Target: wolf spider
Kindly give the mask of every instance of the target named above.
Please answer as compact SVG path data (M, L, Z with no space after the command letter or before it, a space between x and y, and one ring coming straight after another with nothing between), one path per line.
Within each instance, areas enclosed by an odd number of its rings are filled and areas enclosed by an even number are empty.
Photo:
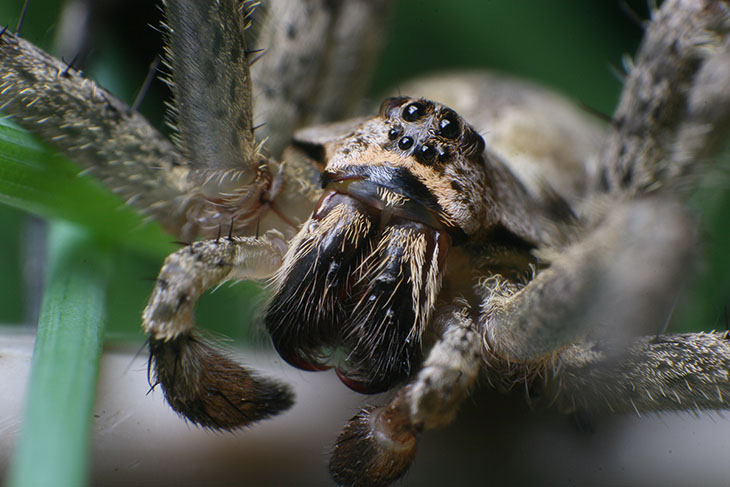
M627 412L728 409L730 349L726 333L656 334L669 315L694 256L697 232L684 200L697 168L725 143L730 113L730 8L726 1L667 1L653 16L608 129L542 88L502 76L482 74L434 77L401 87L403 95L384 100L377 115L301 129L304 125L333 119L350 101L342 92L363 78L357 64L367 65L374 57L379 16L386 1L353 2L318 10L303 2L287 13L272 1L255 40L275 53L248 70L257 50L247 44L245 32L259 2L169 0L165 1L168 75L173 94L174 145L139 115L78 72L6 31L0 39L0 107L17 122L50 142L179 239L193 242L167 257L141 321L149 337L150 367L170 406L189 421L210 429L233 430L282 412L294 404L290 388L240 366L204 340L194 327L195 304L205 291L228 280L270 280L274 292L263 318L277 352L292 366L313 371L333 368L346 386L361 393L391 392L387 404L365 408L347 423L332 451L330 473L341 485L387 485L407 472L422 432L448 424L480 375L497 388L521 384L568 412ZM332 95L318 106L310 99L316 90Z

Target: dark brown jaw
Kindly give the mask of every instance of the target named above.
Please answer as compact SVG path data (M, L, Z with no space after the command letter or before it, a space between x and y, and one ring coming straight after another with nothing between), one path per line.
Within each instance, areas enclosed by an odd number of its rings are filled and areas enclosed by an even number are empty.
M312 217L293 242L277 281L277 291L267 311L265 320L276 349L288 363L305 370L321 370L334 366L343 382L355 391L366 393L382 392L406 380L421 361L421 335L427 323L440 287L451 238L439 221L428 209L411 198L390 192L394 199L383 199L389 190L359 176L330 181Z

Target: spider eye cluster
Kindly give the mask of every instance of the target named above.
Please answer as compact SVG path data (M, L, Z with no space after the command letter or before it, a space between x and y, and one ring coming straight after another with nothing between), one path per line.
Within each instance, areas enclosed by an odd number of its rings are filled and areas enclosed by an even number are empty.
M385 101L381 109L381 114L391 126L387 134L390 149L406 153L413 156L422 165L430 166L451 162L454 156L477 135L471 130L453 110L427 100L415 100L407 98L392 98Z

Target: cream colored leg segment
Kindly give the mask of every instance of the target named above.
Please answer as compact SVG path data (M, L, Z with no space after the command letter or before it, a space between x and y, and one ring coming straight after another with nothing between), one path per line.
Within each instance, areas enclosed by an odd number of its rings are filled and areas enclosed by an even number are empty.
M481 344L475 324L469 316L468 308L455 310L439 316L436 321L442 321L446 327L443 336L431 350L415 380L405 390L405 399L410 410L411 422L419 428L429 429L445 425L451 422L458 408L476 379L481 365Z
M640 338L629 346L626 354L619 360L611 360L599 345L589 343L571 346L558 355L548 395L554 398L559 406L567 411L587 411L597 413L610 413L676 411L730 410L730 334L726 332L713 332L666 335Z
M269 277L280 265L287 246L278 232L272 231L261 237L223 237L218 239L196 242L168 256L157 279L157 283L148 304L143 313L143 328L153 339L167 341L191 332L194 326L194 311L198 300L205 291L223 282L231 280L258 279Z
M681 206L661 198L647 198L616 205L608 211L598 228L554 258L549 267L521 289L497 275L482 284L483 299L481 320L484 325L484 341L489 351L511 362L524 363L546 359L556 351L588 336L620 352L638 335L658 333L670 315L691 263L696 241L693 223Z

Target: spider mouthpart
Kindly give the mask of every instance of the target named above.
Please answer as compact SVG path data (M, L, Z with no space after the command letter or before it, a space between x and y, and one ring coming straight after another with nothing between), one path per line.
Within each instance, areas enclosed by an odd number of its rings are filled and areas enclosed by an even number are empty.
M265 320L275 347L282 357L292 365L307 370L320 370L334 364L342 381L354 390L364 393L382 392L407 379L421 360L421 335L430 316L441 282L451 238L444 226L430 209L402 193L395 193L373 181L377 176L365 179L363 175L352 174L344 176L326 176L322 179L327 188L312 217L292 243L276 280L276 293L267 311Z
M336 482L342 485L353 487L375 487L388 485L404 475L416 454L417 446L417 433L409 422L406 412L401 409L407 407L403 404L377 408L369 407L364 409L350 420L340 434L333 449L329 465L330 473Z
M320 209L302 229L291 246L275 282L277 291L267 310L265 321L275 347L281 356L293 366L306 370L316 370L326 367L328 356L324 349L336 346L339 329L339 321L343 312L342 304L345 300L350 281L364 250L363 243L374 237L375 230L364 206L355 200L336 193L325 194L319 205Z
M155 382L161 385L167 401L176 412L195 424L212 429L233 430L273 416L290 408L294 401L293 394L288 386L269 379L257 377L193 335L183 335L171 340L150 339L150 359L154 369Z
M378 211L410 220L420 222L439 230L445 230L450 234L455 243L461 243L466 237L463 231L444 210L430 189L425 185L407 168L384 166L362 166L355 165L343 167L336 171L325 171L322 175L322 187L331 189L340 193L349 195ZM318 208L322 208L321 203Z
M386 226L374 250L364 260L357 280L350 291L355 302L342 329L344 346L349 352L346 360L338 369L338 374L345 384L362 393L382 392L407 379L421 361L421 336L429 319L440 287L450 240L446 232L438 232L420 223L394 220L393 224Z

